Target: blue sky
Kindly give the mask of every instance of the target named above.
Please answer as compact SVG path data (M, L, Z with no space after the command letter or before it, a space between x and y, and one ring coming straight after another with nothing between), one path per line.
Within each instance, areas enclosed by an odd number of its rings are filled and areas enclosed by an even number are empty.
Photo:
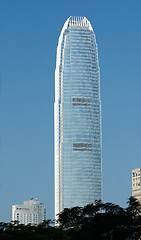
M36 197L45 204L47 211L47 218L54 218L54 169L53 136L54 76L56 57L56 51L59 35L64 23L69 16L86 16L90 21L94 29L98 45L101 74L102 123L103 135L103 199L105 202L109 201L124 206L128 198L131 194L131 170L135 168L141 167L141 129L140 125L141 119L141 30L141 0L102 0L72 1L22 0L0 0L0 80L1 84L0 91L0 221L11 222L11 208L12 204L19 204L32 197Z

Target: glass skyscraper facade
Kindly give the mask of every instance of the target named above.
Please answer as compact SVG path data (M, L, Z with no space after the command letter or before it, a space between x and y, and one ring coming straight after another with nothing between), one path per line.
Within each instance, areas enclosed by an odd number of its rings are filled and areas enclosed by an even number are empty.
M70 208L76 206L83 206L96 200L101 199L101 177L102 179L101 168L102 157L101 148L101 112L100 89L100 72L98 58L98 52L95 35L90 22L84 17L69 17L64 25L60 35L57 49L57 53L55 77L55 103L54 107L55 123L55 215L62 211L65 208Z

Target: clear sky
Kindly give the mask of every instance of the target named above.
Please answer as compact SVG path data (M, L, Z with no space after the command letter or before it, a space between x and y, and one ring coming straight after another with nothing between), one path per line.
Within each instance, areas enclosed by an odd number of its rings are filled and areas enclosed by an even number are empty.
M75 0L68 1L62 0L57 1L39 0L0 0L0 77L1 81L0 94L0 221L11 222L11 208L12 204L21 204L32 197L37 197L39 201L45 204L47 211L47 218L54 218L54 155L53 151L54 95L54 75L56 59L56 51L59 35L64 23L69 16L86 16L90 21L94 29L98 45L101 74L102 123L103 134L103 198L104 202L109 201L124 206L128 198L131 194L131 170L135 168L141 167L141 0L84 0L79 1Z

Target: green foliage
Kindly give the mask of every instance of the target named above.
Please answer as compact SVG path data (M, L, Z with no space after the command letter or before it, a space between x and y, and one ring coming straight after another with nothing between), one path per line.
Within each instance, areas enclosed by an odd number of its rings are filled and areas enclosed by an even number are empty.
M51 220L47 220L37 226L31 226L30 224L26 226L22 224L12 223L13 224L7 223L0 223L0 240L70 240L69 236L67 234L64 230L50 226L51 222L52 224Z
M58 219L58 223L60 227L68 232L72 240L80 239L82 240L103 239L108 240L113 239L111 240L137 239L141 239L141 205L135 198L131 197L129 199L127 208L123 208L117 205L110 203L105 203L105 204L100 201L96 201L95 204L90 204L82 208L77 207L70 209L66 209L60 214Z
M93 204L90 204L84 207L74 207L70 209L66 209L61 213L59 214L57 224L54 228L53 224L55 222L50 220L45 221L37 226L31 226L30 224L26 226L18 223L19 222L6 223L0 222L0 240L64 240L126 240L137 240L141 239L141 205L135 198L131 197L129 199L127 208L123 208L117 205L110 203L102 203L101 201L97 201Z

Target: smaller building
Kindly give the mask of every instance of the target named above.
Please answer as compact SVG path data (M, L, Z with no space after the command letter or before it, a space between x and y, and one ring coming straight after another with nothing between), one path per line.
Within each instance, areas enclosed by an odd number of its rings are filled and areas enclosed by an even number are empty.
M18 221L19 224L23 224L25 225L29 224L33 225L37 225L44 221L46 217L45 218L46 212L46 211L43 203L41 203L35 199L34 200L33 198L28 201L24 201L24 204L22 205L13 205L12 208L12 222L14 221Z
M141 168L137 168L137 169L132 170L132 196L133 196L140 201L141 201Z

